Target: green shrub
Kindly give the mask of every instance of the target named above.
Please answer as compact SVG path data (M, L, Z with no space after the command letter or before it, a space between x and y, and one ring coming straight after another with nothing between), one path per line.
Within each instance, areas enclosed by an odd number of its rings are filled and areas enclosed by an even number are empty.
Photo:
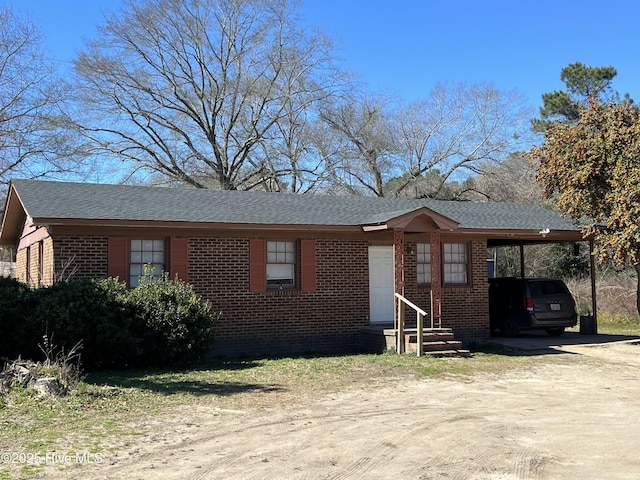
M79 280L58 283L50 287L34 289L13 279L0 279L0 357L15 358L20 356L34 360L43 358L43 338L56 345L62 353L69 352L77 343L82 342L81 359L82 367L88 370L144 365L148 366L178 364L192 361L209 348L213 340L213 325L216 315L212 314L210 304L197 296L190 285L180 281L171 281L165 273L159 280L143 276L139 287L131 290L115 279Z
M26 358L32 358L40 352L37 346L38 335L33 336L35 329L31 315L35 303L30 286L10 278L0 278L0 333L0 356L13 359L21 355Z
M210 303L197 296L190 285L179 280L171 280L166 272L158 279L149 275L141 277L139 286L129 292L128 301L136 313L133 329L134 334L142 339L142 350L140 360L146 365L158 365L181 364L195 360L211 346L213 340L214 324L217 315L212 313Z
M88 369L109 368L127 366L135 360L139 339L132 335L131 330L133 314L126 301L128 292L125 286L114 279L102 280L79 280L54 284L53 286L34 290L32 294L37 298L35 308L32 313L32 324L38 329L31 335L31 341L40 342L43 336L51 337L53 342L64 351L70 351L78 342L82 342L81 361L83 366Z

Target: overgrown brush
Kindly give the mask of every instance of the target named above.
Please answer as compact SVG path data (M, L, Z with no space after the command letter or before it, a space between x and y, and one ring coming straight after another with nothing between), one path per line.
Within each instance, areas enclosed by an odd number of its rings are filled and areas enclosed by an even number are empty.
M159 280L145 275L137 288L130 290L116 279L80 280L57 283L50 287L34 289L13 279L0 279L0 347L0 351L6 358L41 358L42 354L54 364L52 345L48 343L54 334L60 352L76 352L76 346L83 343L82 364L88 370L141 366L180 364L192 361L208 349L213 340L213 325L217 315L212 313L210 304L196 295L191 286L178 280L170 280L165 273ZM41 344L43 334L47 340Z
M75 344L71 349L67 350L63 347L57 347L53 342L53 333L50 337L44 334L42 343L38 345L45 356L45 360L37 372L40 376L52 377L57 379L65 393L73 390L84 377L81 362L82 340Z
M624 274L608 275L596 278L596 288L598 315L606 314L620 316L628 316L637 318L638 314L636 304L636 279ZM591 283L589 278L571 278L565 280L568 287L576 300L577 309L581 314L592 313L591 292Z

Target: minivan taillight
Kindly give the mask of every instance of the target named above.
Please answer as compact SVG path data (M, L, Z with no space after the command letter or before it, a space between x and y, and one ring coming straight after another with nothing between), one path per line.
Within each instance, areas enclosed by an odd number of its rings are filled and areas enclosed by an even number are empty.
M533 299L528 297L525 297L524 301L524 305L526 309L530 312L534 312L534 306Z

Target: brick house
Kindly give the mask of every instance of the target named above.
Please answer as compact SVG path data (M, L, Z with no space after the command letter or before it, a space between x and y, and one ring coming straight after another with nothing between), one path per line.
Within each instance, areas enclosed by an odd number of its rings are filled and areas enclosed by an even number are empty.
M156 272L166 271L187 281L223 315L217 325L214 352L235 354L275 352L342 351L362 346L362 333L367 327L393 325L396 309L395 291L430 314L434 304L444 327L448 327L465 343L486 341L489 336L487 281L487 246L516 242L583 241L580 231L556 213L527 204L455 202L417 199L324 196L55 182L15 179L10 185L0 232L0 245L16 248L16 278L37 285L51 285L58 277L95 278L115 276L134 288L145 265L151 264Z

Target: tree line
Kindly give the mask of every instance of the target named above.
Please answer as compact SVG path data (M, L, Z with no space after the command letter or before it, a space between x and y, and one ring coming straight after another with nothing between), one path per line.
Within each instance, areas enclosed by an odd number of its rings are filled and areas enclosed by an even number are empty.
M321 31L305 29L299 19L296 3L288 0L124 0L122 10L107 15L95 35L75 57L72 74L63 79L45 55L37 27L5 6L0 12L0 151L0 179L6 183L10 177L75 173L80 178L97 177L208 188L389 196L459 197L478 188L464 184L465 180L497 165L510 153L525 148L531 114L520 92L499 90L489 84L438 84L419 101L408 102L381 91L372 91L337 61L334 45Z

